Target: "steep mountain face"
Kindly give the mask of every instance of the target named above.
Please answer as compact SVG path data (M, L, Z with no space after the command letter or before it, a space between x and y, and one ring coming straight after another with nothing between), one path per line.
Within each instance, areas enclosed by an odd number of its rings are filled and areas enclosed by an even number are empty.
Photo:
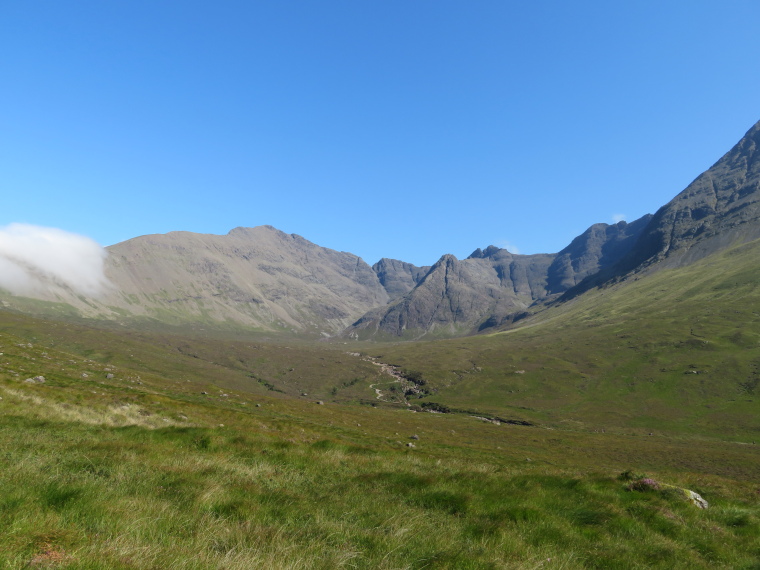
M744 243L760 237L760 145L760 122L757 122L741 140L713 166L694 180L690 185L667 204L656 212L631 254L625 261L625 268L631 268L664 260L671 266L688 264L735 243Z
M629 224L622 222L614 225L596 224L591 227L558 254L517 255L494 246L474 251L467 259L460 261L450 255L443 256L410 291L387 306L373 309L346 330L344 334L354 338L371 338L377 336L399 336L416 339L429 333L438 336L464 334L501 325L514 319L535 303L563 293L588 276L617 262L628 253L651 217L646 216ZM406 276L405 285L413 280Z
M253 228L236 228L225 236L180 232L136 238L111 247L106 272L109 279L116 287L102 303L134 315L142 315L170 321L202 320L225 321L267 329L337 332L372 307L387 303L389 297L370 267L356 255L320 247L299 236L286 234L269 226Z
M562 293L577 284L585 278L615 264L628 254L653 216L649 214L631 223L622 222L612 225L602 223L593 225L582 234L574 239L568 246L558 253L548 270L547 289L550 294Z
M431 266L418 267L412 264L394 259L383 258L371 267L377 276L381 284L389 295L390 299L394 299L407 293L415 287L430 270Z
M760 238L760 136L760 122L757 122L734 147L709 169L699 176L685 189L652 216L631 248L618 262L603 268L596 274L592 274L565 293L565 297L577 296L596 286L623 278L630 273L688 265L730 246L748 242Z
M546 272L554 256L547 254L527 256L514 255L506 250L491 246L484 251L478 249L469 258L460 261L452 255L444 255L409 293L389 305L371 311L351 327L346 334L356 338L367 338L380 334L395 336L417 337L428 333L444 336L467 333L477 328L485 321L522 311L536 299L546 295Z

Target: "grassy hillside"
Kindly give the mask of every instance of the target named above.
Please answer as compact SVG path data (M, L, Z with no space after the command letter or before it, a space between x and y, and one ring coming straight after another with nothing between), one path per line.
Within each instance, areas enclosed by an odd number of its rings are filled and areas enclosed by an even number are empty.
M4 316L0 380L0 463L0 565L9 568L551 568L637 568L645 558L647 567L677 568L754 567L760 560L760 513L755 476L760 470L758 448L704 440L648 438L500 425L463 415L412 413L404 409L329 402L323 404L269 390L252 380L247 391L228 390L210 380L234 374L235 368L217 364L223 375L205 360L138 338L123 342L123 353L103 331L76 330L77 346L64 325ZM712 504L708 510L699 510L672 489L629 491L630 481L617 475L632 468L660 481L698 491ZM271 357L292 349L269 347ZM323 348L312 348L315 355L336 354ZM298 358L308 360L309 350L297 350ZM43 374L45 382L25 382Z
M722 252L686 268L666 270L589 293L569 303L555 306L524 322L522 328L492 335L436 342L372 347L371 352L382 359L419 373L433 394L424 398L455 408L474 409L489 414L526 419L555 427L632 434L698 434L743 442L760 441L760 263L760 241Z
M549 310L523 329L489 336L405 345L281 343L263 337L227 339L87 327L81 323L40 320L0 311L0 568L242 568L760 568L760 445L752 445L759 415L754 391L759 353L757 244L749 244L686 270L658 273ZM430 394L412 403L436 402L467 413L422 413L383 400L401 400L399 385L378 366L355 355L358 350L399 365ZM710 503L706 511L690 503L679 489L692 489ZM533 422L515 426L493 417Z

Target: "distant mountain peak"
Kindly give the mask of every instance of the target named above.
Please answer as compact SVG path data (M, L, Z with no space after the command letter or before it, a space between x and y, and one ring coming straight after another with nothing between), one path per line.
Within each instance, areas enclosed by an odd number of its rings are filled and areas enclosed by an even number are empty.
M492 256L500 251L507 251L494 245L490 245L484 250L478 248L469 255L468 259L487 258Z

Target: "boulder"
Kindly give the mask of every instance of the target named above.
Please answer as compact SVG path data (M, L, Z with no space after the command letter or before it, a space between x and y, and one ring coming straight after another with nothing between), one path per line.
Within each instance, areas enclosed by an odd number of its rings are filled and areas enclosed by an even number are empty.
M23 382L32 384L35 383L45 383L46 381L45 377L43 376L39 375L32 378L28 378Z

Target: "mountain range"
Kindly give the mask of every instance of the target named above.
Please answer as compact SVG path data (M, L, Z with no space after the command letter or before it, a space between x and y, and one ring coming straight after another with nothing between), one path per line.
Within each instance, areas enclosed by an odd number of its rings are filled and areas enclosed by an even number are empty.
M597 287L665 269L686 266L730 246L760 238L760 121L722 158L654 214L626 223L592 225L557 254L518 255L494 246L476 250L464 260L445 253L434 265L419 267L403 261L383 258L372 267L354 254L323 248L297 235L284 233L270 226L234 229L224 236L181 232L142 236L109 247L104 271L112 286L99 298L88 298L53 280L35 301L3 293L3 305L43 314L65 312L128 324L141 323L230 328L323 337L339 336L358 339L427 338L463 335L501 327Z

